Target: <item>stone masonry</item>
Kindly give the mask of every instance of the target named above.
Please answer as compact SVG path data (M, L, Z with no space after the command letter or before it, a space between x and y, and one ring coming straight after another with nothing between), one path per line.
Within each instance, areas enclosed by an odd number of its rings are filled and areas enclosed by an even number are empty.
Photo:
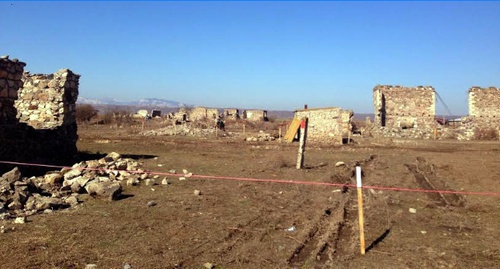
M240 118L239 111L238 109L224 109L223 115L225 119L229 119L236 120Z
M242 114L243 114L243 117L241 118L251 121L267 121L268 119L266 110L244 110Z
M294 118L301 119L307 116L308 120L307 139L312 141L339 144L343 144L343 139L348 137L349 132L351 132L351 120L354 114L352 110L345 110L338 107L332 107L328 108L303 109L294 111Z
M67 69L63 69L51 75L31 75L27 72L23 74L25 63L20 62L16 59L10 60L7 55L0 58L0 154L4 160L23 162L66 164L74 161L77 153L76 142L78 137L75 116L75 104L78 94L78 88L79 76ZM0 167L0 173L12 167L4 165Z
M399 137L428 138L432 137L433 130L436 124L435 115L435 91L433 87L429 86L408 87L385 85L377 85L373 90L374 107L375 111L374 128L380 128L381 133L385 136Z
M189 120L192 121L200 121L211 120L216 119L219 114L219 113L218 109L213 108L197 107L189 111Z

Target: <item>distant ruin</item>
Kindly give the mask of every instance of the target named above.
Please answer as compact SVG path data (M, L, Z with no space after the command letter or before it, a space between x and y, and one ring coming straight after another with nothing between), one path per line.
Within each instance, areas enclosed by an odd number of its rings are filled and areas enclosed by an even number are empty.
M70 163L75 160L77 152L76 143L78 138L75 112L79 81L80 76L67 69L62 69L53 74L47 75L23 73L26 64L16 59L9 60L8 56L2 56L0 60L0 154L3 160L40 163L63 164ZM5 171L6 166L0 166L0 171Z
M354 114L352 110L345 110L338 107L331 107L327 108L320 108L296 110L294 113L294 118L301 119L305 117L308 117L307 139L312 141L338 144L342 144L344 139L348 138L351 133L351 120Z
M223 114L224 119L226 119L235 120L240 119L239 110L237 109L231 108L233 109L224 109Z
M247 120L250 121L268 121L267 112L266 110L245 110L244 109L242 118Z
M219 114L219 113L218 109L214 108L196 107L189 111L188 119L191 121L196 121L213 120L217 118Z

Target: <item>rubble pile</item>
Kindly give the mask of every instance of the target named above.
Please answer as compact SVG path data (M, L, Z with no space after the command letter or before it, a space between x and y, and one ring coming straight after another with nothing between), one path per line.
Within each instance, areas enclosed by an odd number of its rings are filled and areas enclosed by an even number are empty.
M80 201L80 196L85 194L114 201L121 195L123 182L128 185L135 185L148 178L150 174L139 168L140 164L135 160L127 158L122 158L120 154L113 152L98 160L83 161L72 166L56 171L49 172L42 176L23 178L17 167L0 177L0 219L6 219L32 215L41 212L76 206Z
M180 125L174 125L165 127L160 129L152 130L148 130L140 133L143 135L148 136L174 136L179 135L183 136L204 137L215 133L215 129L210 129L212 128L207 129L197 128L187 124Z
M245 141L274 141L276 138L270 134L268 133L264 133L263 131L259 131L261 132L256 136L249 137L245 138Z

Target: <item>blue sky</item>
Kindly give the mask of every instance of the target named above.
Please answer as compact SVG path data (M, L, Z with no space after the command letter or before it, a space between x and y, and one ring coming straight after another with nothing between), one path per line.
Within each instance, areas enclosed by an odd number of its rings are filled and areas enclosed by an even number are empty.
M61 68L68 68L81 75L80 84L80 96L88 98L115 98L126 101L144 98L162 98L194 105L216 107L258 108L273 110L295 110L308 103L309 108L339 106L360 113L373 113L372 88L378 84L411 86L432 85L454 114L467 114L467 91L472 86L500 86L500 2L209 2L13 2L0 2L0 54L18 58L28 64L24 69L34 73L52 73ZM437 113L446 113L438 101Z

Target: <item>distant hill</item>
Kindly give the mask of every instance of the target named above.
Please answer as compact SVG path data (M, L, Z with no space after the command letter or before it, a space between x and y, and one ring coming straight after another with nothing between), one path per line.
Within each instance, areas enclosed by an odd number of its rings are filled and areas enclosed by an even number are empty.
M78 97L77 104L105 105L118 106L122 106L145 107L168 108L175 108L186 107L186 105L182 103L175 101L156 98L147 98L141 99L137 101L122 101L115 99L111 98L97 99L93 99L82 97Z

